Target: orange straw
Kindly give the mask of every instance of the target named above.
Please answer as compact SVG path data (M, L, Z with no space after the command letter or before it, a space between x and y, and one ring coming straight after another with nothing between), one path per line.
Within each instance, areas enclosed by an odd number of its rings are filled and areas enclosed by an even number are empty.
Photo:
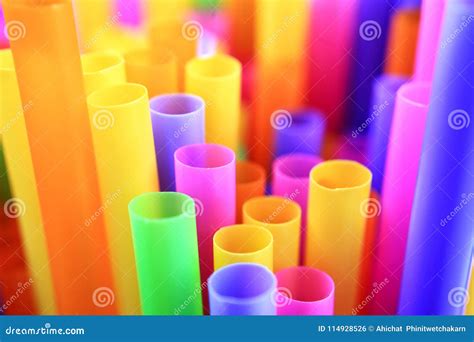
M244 203L248 200L254 197L263 196L265 191L266 174L264 169L257 163L246 161L237 161L236 166L236 179L237 183L236 188L236 223L242 223L242 208Z

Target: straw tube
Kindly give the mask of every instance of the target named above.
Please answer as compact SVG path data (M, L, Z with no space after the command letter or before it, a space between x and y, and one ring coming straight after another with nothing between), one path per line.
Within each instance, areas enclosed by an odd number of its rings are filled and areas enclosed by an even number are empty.
M331 160L319 164L313 168L310 174L310 183L308 209L307 238L305 265L318 268L331 275L335 282L337 292L335 314L350 314L356 302L359 286L358 280L366 226L366 219L371 213L371 209L374 205L369 199L371 181L372 177L370 171L359 163L346 160Z
M188 195L194 199L196 207L201 279L205 283L213 270L213 243L212 238L215 232L221 227L235 224L236 179L235 172L235 153L225 146L213 144L195 144L181 147L175 153L175 167L176 187L177 191ZM207 290L203 294L205 310L207 309Z
M240 62L232 57L224 55L217 55L210 57L192 59L186 66L186 92L198 95L202 97L206 103L206 141L209 143L221 144L230 148L235 152L237 152L239 141L240 105L241 89L241 66Z
M474 110L474 71L472 41L474 34L474 2L469 0L447 1L440 42L446 42L446 46L440 49L436 64L429 109L426 121L426 126L411 216L398 310L398 314L423 315L455 315L464 313L464 304L458 302L460 293L465 295L471 268L473 244L472 203L474 199L474 186L472 175L474 167L474 126L471 121ZM457 32L456 37L452 38L453 32ZM466 20L472 21L466 25ZM463 30L458 32L461 26Z
M171 50L164 48L158 51L154 51L148 48L139 48L128 51L125 55L127 81L141 84L147 87L150 98L161 94L170 93L174 93L178 91L178 74L176 57Z
M394 114L388 148L381 206L382 210L380 229L376 245L376 255L373 276L373 282L380 282L387 278L389 282L382 292L374 300L375 307L382 313L395 314L397 309L399 290L405 256L406 242L419 165L431 89L429 83L411 82L402 86L397 93Z
M119 53L112 51L101 51L97 52L92 52L81 55L81 61L84 79L86 94L88 95L97 90L105 87L120 83L124 83L126 80L124 58Z
M92 133L97 164L97 169L103 206L107 208L104 212L106 223L114 275L117 291L116 296L119 309L122 314L130 314L139 313L138 291L132 240L128 217L127 206L130 200L141 193L158 190L157 172L147 92L146 88L142 85L127 83L123 83L101 89L88 96L89 114L92 125Z
M245 224L260 225L267 229L272 233L274 242L274 260L273 267L274 271L289 267L298 265L300 236L301 216L301 208L294 200L301 192L296 190L292 193L287 195L287 198L278 196L260 197L256 197L249 200L243 206L243 221Z
M251 198L256 197L263 196L265 192L266 176L265 170L259 164L248 161L237 161L236 168L236 223L242 223L242 215L243 217L242 209L245 202Z
M142 309L145 315L202 315L201 285L200 281L196 226L196 216L193 199L186 195L174 192L152 192L141 194L130 201L129 208L139 283Z
M281 270L276 273L278 290L276 297L277 315L333 315L334 309L335 283L328 274L317 269L303 266L299 266Z
M300 254L299 259L301 264L304 259L306 244L306 218L308 198L309 182L309 177L311 169L323 160L318 157L306 154L298 153L287 155L277 158L273 163L272 195L287 196L290 194L297 194L293 200L299 204L302 210L302 219L300 237Z
M229 264L244 262L258 263L272 270L273 268L273 235L266 229L257 225L247 225L241 224L221 228L215 233L213 238L214 252L214 271Z
M18 218L24 250L30 274L34 281L33 287L35 302L40 314L50 315L55 313L54 293L43 224L38 196L36 180L32 163L24 115L35 104L31 102L22 107L13 61L13 57L10 50L0 50L0 83L2 87L2 95L0 99L0 125L2 132L2 142L12 195L5 203L5 214L10 217Z
M179 147L192 144L199 144L204 143L205 121L204 109L205 105L203 99L197 96L186 94L167 94L150 99L150 105L152 122L157 163L160 177L160 189L163 191L175 191L175 185L174 153Z
M39 0L8 0L2 2L7 21L21 23L20 30L28 30L17 39L10 40L15 63L23 107L32 101L34 105L24 113L38 193L48 248L59 314L112 314L116 312L112 297L114 288L103 217L94 214L101 207L91 135L88 118L78 45L71 2L66 0L43 1ZM94 215L94 221L87 225L87 219Z
M275 298L277 280L271 271L267 268L261 265L252 263L236 263L221 268L212 274L209 280L210 315L276 315Z

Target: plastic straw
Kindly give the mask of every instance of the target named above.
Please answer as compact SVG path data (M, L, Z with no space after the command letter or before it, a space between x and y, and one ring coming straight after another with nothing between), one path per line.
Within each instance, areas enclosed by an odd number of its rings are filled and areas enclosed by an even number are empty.
M142 308L145 315L198 315L202 314L201 286L200 281L198 252L197 248L196 215L192 198L183 194L173 192L144 193L134 198L129 205L130 218L132 227Z
M158 52L154 52L146 47L129 51L125 54L127 78L128 82L137 83L142 84L147 87L150 98L165 93L174 93L178 91L178 73L176 56L169 50L163 49Z
M346 106L345 102L350 72L351 57L347 54L352 48L354 36L357 32L355 22L359 0L313 0L310 14L311 18L307 45L309 50L309 66L308 95L312 106L321 110L327 119L328 130L335 132L342 128L344 121L343 115Z
M372 113L370 116L370 122L352 131L352 137L356 140L361 139L360 130L369 129L367 151L368 165L373 175L373 182L372 186L376 191L381 192L385 170L385 165L387 150L391 127L396 93L400 86L409 79L404 77L384 74L378 78L374 84L372 92Z
M119 53L111 51L103 51L99 52L92 52L81 55L81 61L84 79L86 94L88 95L99 89L120 83L124 83L126 80L124 59Z
M320 155L325 128L325 120L321 113L314 110L309 109L297 111L292 114L283 111L275 115L274 119L275 151L276 156L279 156L292 153L305 153L315 155Z
M192 197L196 203L196 209L199 249L201 280L205 283L213 270L213 243L212 238L215 232L221 227L235 224L236 179L235 172L235 153L225 146L213 144L195 144L181 147L175 153L175 164L176 190ZM203 292L203 297L205 312L207 307L207 291Z
M89 115L93 128L92 133L98 169L98 175L103 204L108 209L104 211L113 265L113 269L117 291L116 296L119 309L122 314L131 314L139 312L138 291L132 240L128 219L127 206L130 200L141 193L158 190L157 172L147 92L145 87L139 84L124 83L104 88L93 93L88 97Z
M440 38L443 15L445 8L446 0L433 0L422 2L421 16L417 46L415 64L415 71L414 80L431 82L433 79L435 64L438 53L438 48L440 44Z
M255 12L256 0L230 0L226 2L225 10L229 18L230 33L229 31L229 45L231 55L236 57L245 67L246 62L250 61L254 55L255 23Z
M268 268L258 264L248 263L239 263L226 266L216 271L209 279L209 293L210 299L211 315L276 315L275 298L277 281L275 277Z
M229 56L223 55L217 55L210 57L193 59L186 66L186 92L199 95L206 101L206 142L221 144L230 148L235 152L237 152L239 141L240 105L241 89L241 64L235 59Z
M408 8L406 9L400 9L395 12L391 19L389 30L388 45L386 56L384 72L388 74L397 75L402 75L411 76L414 71L415 54L417 46L417 41L420 18L420 10L416 8Z
M50 315L55 313L55 306L54 293L43 224L38 196L36 180L33 167L25 122L24 113L31 109L32 102L22 107L11 50L0 50L0 83L2 87L2 95L0 99L0 126L5 159L7 166L12 195L6 201L4 207L6 216L14 218L18 218L24 251L30 274L34 281L33 287L35 302L40 314Z
M86 51L90 51L95 50L106 42L108 38L106 34L113 26L117 25L123 13L115 11L113 13L110 1L84 0L73 0L74 10L74 19L76 20L79 39L81 50ZM37 5L40 1L33 0L29 2L33 5Z
M214 270L217 270L227 265L242 262L258 263L272 270L273 268L273 237L269 230L257 225L245 225L241 224L221 228L215 233L213 238L214 264Z
M323 160L318 157L305 154L293 154L283 156L278 158L274 161L272 169L273 173L272 182L272 194L285 197L292 193L296 195L293 200L299 204L302 210L302 220L300 236L300 252L299 259L302 264L305 255L306 237L306 219L308 196L310 170Z
M205 104L202 98L188 94L170 94L159 96L151 99L150 103L151 115L154 137L156 157L160 178L160 188L164 191L175 191L175 186L174 152L180 147L187 145L204 143L205 122L204 111Z
M431 101L426 123L426 127L411 217L398 312L402 314L439 315L449 315L462 314L464 307L458 301L458 290L466 291L470 272L473 246L472 211L465 207L474 199L474 184L472 180L472 171L474 167L474 126L471 121L474 108L474 71L472 41L474 34L474 25L465 23L467 19L472 21L474 10L474 2L466 0L448 2L440 42L446 42L446 46L440 49L436 64ZM457 31L462 25L463 31ZM458 32L453 39L453 32Z
M358 280L361 260L363 253L363 243L365 234L366 218L370 215L373 204L369 200L371 180L372 176L369 170L357 162L342 160L333 160L318 164L311 170L308 209L307 239L305 265L315 267L331 275L336 284L336 299L335 314L350 314L356 302L360 284Z
M277 315L333 315L334 311L334 306L335 284L331 277L327 274L319 270L313 268L302 266L284 269L276 273L278 288L278 293L276 297Z
M390 282L374 300L381 313L395 314L397 309L399 290L411 212L418 171L427 114L429 105L430 89L430 83L416 83L410 82L400 87L397 94L386 162L386 171L384 181L381 207L383 207L380 230L377 240L376 262L374 267L373 282L379 282L388 277Z
M259 225L265 227L272 233L274 241L274 259L273 268L275 272L285 268L298 265L301 221L301 208L294 200L300 193L296 191L287 195L287 198L278 196L260 197L253 198L247 201L243 207L243 222L246 224Z
M352 130L366 120L369 111L371 90L374 80L383 70L389 21L392 5L389 1L384 1L360 0L358 13L356 23L356 33L354 45L354 50L351 54L353 57L353 63L349 88L348 111L349 115L347 116L348 124Z
M471 298L474 298L474 280L473 276L474 272L474 257L473 259L469 283L469 293L467 299L468 302L466 304L465 315L474 315L474 300ZM467 296L463 297L466 298L466 297Z
M113 300L97 301L103 299L102 291L105 287L107 294L113 293L113 284L103 216L95 214L101 206L89 123L78 47L71 2L64 0L50 2L23 0L9 0L3 2L6 19L22 23L29 32L20 39L11 41L23 107L32 102L31 110L25 111L25 119L40 203L56 295L58 314L112 314L116 312ZM87 224L90 217L95 219Z
M243 215L242 210L244 203L251 198L256 197L263 196L265 192L266 178L265 170L259 164L248 161L238 161L236 165L236 222L241 224Z

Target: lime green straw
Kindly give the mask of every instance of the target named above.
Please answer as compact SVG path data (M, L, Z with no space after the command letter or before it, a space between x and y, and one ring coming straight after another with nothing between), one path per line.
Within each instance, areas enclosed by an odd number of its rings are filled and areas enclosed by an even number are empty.
M145 315L202 315L202 300L201 293L203 289L200 282L198 249L194 200L186 195L174 192L151 192L142 194L134 198L129 204L129 208L137 269L142 310Z

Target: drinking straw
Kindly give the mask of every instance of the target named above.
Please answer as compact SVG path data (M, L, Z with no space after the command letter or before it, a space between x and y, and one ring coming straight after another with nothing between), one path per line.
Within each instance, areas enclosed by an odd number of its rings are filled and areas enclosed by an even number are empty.
M97 171L102 199L106 223L113 270L117 292L116 297L119 310L123 314L135 314L140 312L132 239L128 218L127 206L130 200L141 193L158 190L158 183L156 162L147 92L146 88L142 85L129 83L123 83L100 89L88 96L89 115L92 125L92 134L97 165Z
M371 90L375 78L382 72L384 63L389 20L392 7L391 1L384 1L360 0L356 23L356 35L354 45L354 50L351 54L353 57L351 79L349 82L349 91L347 123L352 130L366 120L369 110Z
M367 218L373 205L369 200L371 179L371 173L367 168L357 162L345 160L331 160L319 164L313 168L310 174L310 182L308 208L307 239L305 265L317 268L331 275L336 284L336 295L335 313L339 315L344 314L351 314L352 309L356 302L360 284L358 281L361 258L363 254L363 244Z
M301 207L293 200L302 194L296 190L286 197L274 196L263 196L253 198L244 203L243 210L243 221L245 224L260 225L267 229L273 234L274 244L273 268L275 272L285 268L298 265L300 236L301 218Z
M204 110L205 104L201 97L188 94L168 94L152 98L150 102L151 115L154 137L157 164L160 177L160 188L163 191L175 191L175 178L174 153L179 147L192 144L199 144L204 143L204 133L205 127Z
M387 313L392 314L396 313L408 232L421 152L431 89L429 83L410 82L401 86L397 94L388 148L381 206L382 210L380 230L377 240L376 255L373 273L373 282L379 282L386 278L390 279L389 283L374 300L375 308L380 310L379 314Z
M126 80L124 58L119 53L112 51L101 51L97 52L92 52L81 55L81 61L84 79L86 94L88 95L97 90L103 88L116 84L125 82Z
M272 114L281 110L290 111L300 108L303 103L303 99L305 79L305 54L301 52L306 50L306 38L309 8L309 2L302 0L284 1L260 0L256 2L255 21L255 48L256 62L255 88L254 92L255 98L250 121L248 140L248 146L252 147L249 151L250 159L260 164L268 171L270 167L272 156L268 151L274 151L274 141L271 118L278 114Z
M334 300L335 284L331 277L326 273L320 270L314 268L303 266L297 266L284 269L276 273L278 292L276 299L277 315L333 315L334 311Z
M239 140L240 107L241 87L241 64L235 58L225 55L220 54L210 57L192 59L186 66L186 92L195 94L200 96L206 101L206 141L210 143L215 143L224 145L236 152L238 148Z
M300 254L299 256L300 264L303 263L305 253L306 237L306 219L309 183L309 176L311 169L323 160L318 157L306 154L296 153L279 157L273 162L272 193L274 195L286 197L289 194L298 192L298 196L294 196L294 201L298 203L302 211L302 220L300 236Z
M235 153L225 146L213 144L194 144L181 147L175 151L175 166L176 190L192 197L196 204L196 215L198 234L201 281L205 283L213 270L213 245L212 238L215 232L221 227L235 224L236 179L235 172ZM203 290L203 295L204 308L207 312L207 289Z
M256 0L230 0L225 3L225 12L229 19L229 44L230 54L238 59L243 65L245 70L246 63L250 61L254 55L255 23L255 12Z
M11 43L23 108L31 101L33 105L24 114L40 204L56 296L57 314L112 314L116 312L113 300L101 301L103 288L109 295L114 290L103 216L96 214L101 207L90 128L87 116L87 108L71 1L59 0L46 3L40 0L5 0L3 4L7 21L22 23L28 32ZM87 225L87 219L91 217L95 218Z
M416 48L420 18L420 10L416 8L410 8L406 9L398 9L392 17L389 28L388 43L384 72L388 74L411 76L414 71L414 65Z
M131 50L125 54L127 81L134 83L138 83L146 86L150 97L166 93L174 93L178 91L178 74L176 57L173 52L164 48L157 51L150 50L149 48L140 48Z
M230 315L234 316L247 315L276 315L275 298L277 281L275 276L267 267L253 263L236 263L221 268L212 274L209 280L210 311L211 315Z
M269 230L257 225L249 225L239 224L221 228L214 234L213 241L214 263L214 270L217 270L227 265L242 262L257 263L267 267L269 270L273 270L273 237Z
M266 176L266 172L259 164L248 161L237 161L236 168L236 223L242 223L243 216L242 209L245 202L254 197L263 196L265 192Z
M0 138L0 201L3 202L12 197L11 196L8 175L6 168L6 165L3 148Z
M177 18L182 18L190 8L192 0L176 0L172 2L168 0L142 0L145 9L145 13L148 14L148 19L149 24L153 24L153 22L157 20L161 20Z
M472 263L470 276L469 285L469 289L466 306L465 311L465 315L474 315L474 277L474 258L473 256L473 261Z
M357 32L355 22L359 0L312 0L310 14L311 18L307 45L309 50L308 90L309 101L312 106L321 110L327 120L328 129L332 132L337 132L343 127L343 116L346 105L345 101L349 78L349 70L351 59L347 53L352 50L354 32Z
M74 18L77 23L77 28L81 50L86 51L91 51L97 46L102 45L107 39L107 32L115 25L119 23L120 19L123 15L121 11L117 11L113 12L109 1L85 0L76 0L73 2L74 10ZM33 0L32 5L37 0Z
M201 285L199 271L198 247L196 227L196 215L193 199L186 195L174 192L151 192L139 195L131 200L129 206L130 217L138 276L142 309L145 315L202 315Z
M352 131L352 138L357 140L361 138L360 131L366 129L370 130L367 137L367 152L368 166L373 175L373 179L372 186L376 191L381 192L385 170L385 165L388 143L392 121L393 112L395 101L395 95L400 86L408 80L408 78L396 75L383 74L376 79L373 85L372 94L372 113L368 119L367 123Z
M315 155L320 155L325 128L325 120L322 114L315 110L308 109L297 111L292 114L284 111L278 113L273 117L275 142L275 152L276 156L280 156L293 153L305 153Z
M474 34L474 24L466 25L468 18L473 18L474 2L466 0L448 2L443 22L441 41L447 43L445 47L440 49L436 64L432 94L427 120L411 217L398 311L399 314L449 315L462 314L464 307L457 302L457 294L460 287L465 292L471 268L471 261L473 246L472 211L464 207L473 199L474 189L472 179L472 171L474 167L474 125L469 121L474 111L474 94L472 88L474 81L474 71L472 41ZM457 32L456 36L452 38L453 32ZM459 26L464 29L459 32Z
M2 95L0 99L0 125L4 155L7 166L12 195L6 201L3 208L8 217L18 219L22 242L29 272L34 279L33 289L36 306L40 314L51 315L55 313L55 306L54 293L43 224L38 196L37 187L29 146L24 114L30 110L35 103L31 102L22 107L12 54L10 50L0 50L0 83L2 87Z
M142 0L115 0L113 6L116 11L121 13L121 15L119 23L123 26L127 28L135 29L139 29L143 22L144 13L142 6Z
M419 27L419 31L415 61L415 73L414 78L415 80L431 82L433 78L436 58L438 54L438 47L440 43L440 38L443 15L445 8L446 0L433 0L422 2L420 23Z

